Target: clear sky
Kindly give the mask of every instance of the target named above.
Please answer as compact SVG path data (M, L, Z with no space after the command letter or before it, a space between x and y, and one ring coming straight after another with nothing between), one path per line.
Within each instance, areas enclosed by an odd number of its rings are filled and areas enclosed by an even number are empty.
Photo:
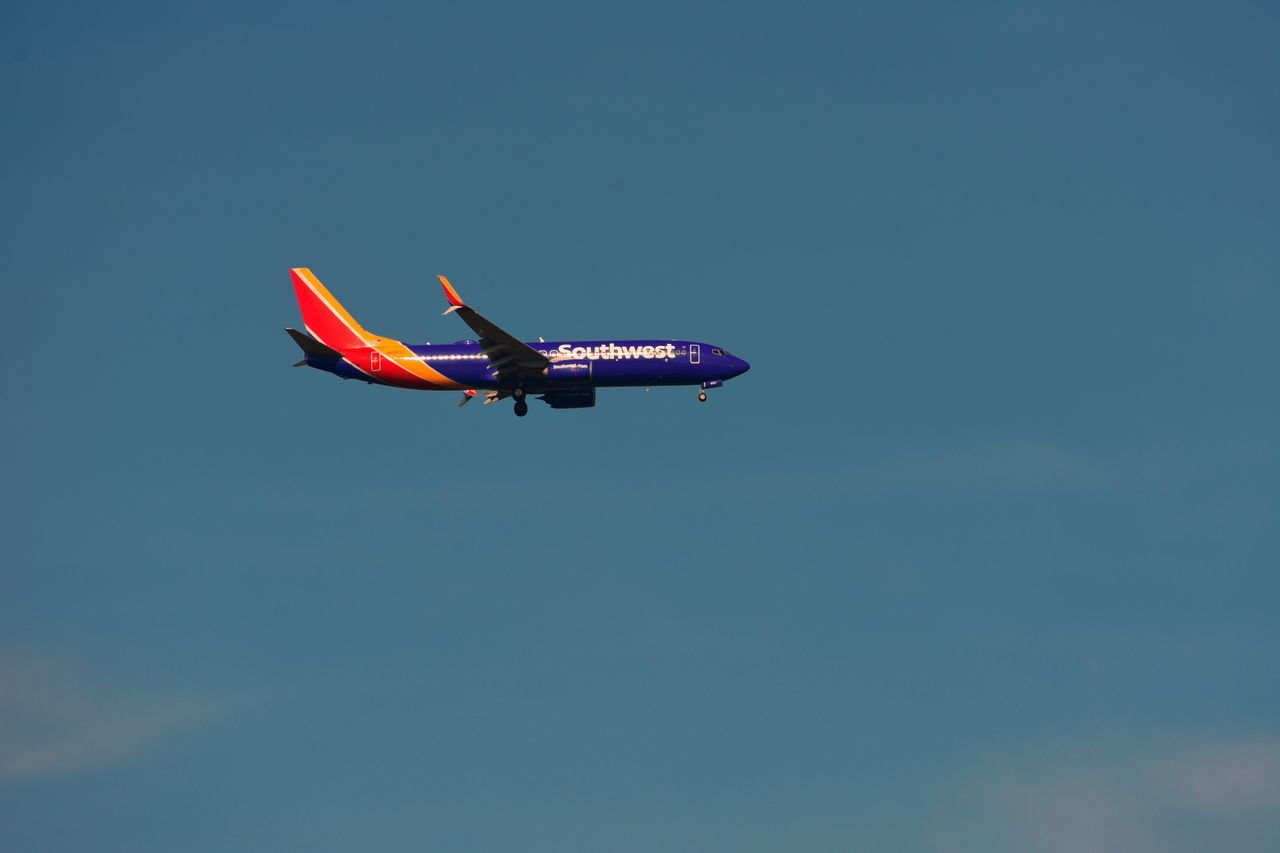
M0 848L7 851L708 850L1199 851L1280 849L1279 337L1280 296L1280 14L1268 3L570 3L27 3L0 18L0 279L9 317L3 423L5 502L0 601ZM595 410L454 408L457 396L377 388L296 369L289 266L309 266L370 330L417 343L467 337L433 280L444 272L485 315L525 338L697 338L728 347L754 367L700 405L692 388L602 391Z

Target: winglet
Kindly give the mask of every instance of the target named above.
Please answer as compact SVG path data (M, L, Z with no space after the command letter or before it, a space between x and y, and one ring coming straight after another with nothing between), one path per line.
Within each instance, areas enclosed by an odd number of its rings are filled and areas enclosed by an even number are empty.
M460 307L464 307L464 303L458 293L445 276L439 275L438 277L443 286L446 297L450 304L456 308Z

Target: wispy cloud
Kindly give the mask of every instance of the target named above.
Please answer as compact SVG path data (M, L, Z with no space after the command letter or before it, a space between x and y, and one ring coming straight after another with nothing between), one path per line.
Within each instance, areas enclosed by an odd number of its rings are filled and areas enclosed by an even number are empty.
M82 771L136 757L179 732L206 722L223 710L218 704L180 691L149 688L124 689L95 681L66 663L45 656L10 650L0 650L0 781L12 781Z
M881 485L943 489L1035 491L1103 485L1111 480L1107 469L1079 453L1049 442L1031 440L1011 439L966 447L944 448L888 460L874 472Z
M1265 735L1231 741L1205 742L1188 747L1156 769L1166 781L1172 795L1186 805L1202 812L1229 817L1243 817L1256 813L1280 813L1280 737Z
M939 837L972 839L984 848L1072 853L1087 851L1175 851L1200 849L1207 839L1217 839L1230 849L1262 849L1280 836L1280 738L1270 734L1249 736L1200 738L1156 746L1125 744L1059 746L1018 755L992 756L957 787L956 796L936 817L934 831ZM1233 846L1232 839L1249 840L1243 848Z

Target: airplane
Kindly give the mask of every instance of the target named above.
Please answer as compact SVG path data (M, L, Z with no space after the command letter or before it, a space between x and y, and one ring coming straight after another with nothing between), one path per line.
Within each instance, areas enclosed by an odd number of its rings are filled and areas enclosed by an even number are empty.
M481 395L486 405L513 397L516 416L528 415L527 396L534 395L554 409L594 407L597 388L698 385L698 399L705 403L708 391L747 371L751 365L720 347L688 340L521 341L467 306L446 277L438 276L450 307L443 314L457 313L477 337L446 345L410 345L366 331L321 283L309 268L292 268L290 272L306 332L285 328L305 356L294 366L310 366L344 378L407 389L463 391L458 407Z

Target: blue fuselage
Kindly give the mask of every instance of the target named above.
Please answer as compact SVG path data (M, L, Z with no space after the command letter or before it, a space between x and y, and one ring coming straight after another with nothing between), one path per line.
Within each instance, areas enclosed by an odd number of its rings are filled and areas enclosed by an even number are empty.
M717 384L749 370L749 364L718 347L701 342L672 340L531 341L528 345L551 360L548 366L537 378L525 378L522 383L529 393L552 392L569 387L622 387ZM476 389L504 389L513 383L499 378L488 357L474 340L444 345L409 345L408 350L425 365L463 386ZM312 363L344 377L385 384L376 374L358 369L345 361L322 364Z

